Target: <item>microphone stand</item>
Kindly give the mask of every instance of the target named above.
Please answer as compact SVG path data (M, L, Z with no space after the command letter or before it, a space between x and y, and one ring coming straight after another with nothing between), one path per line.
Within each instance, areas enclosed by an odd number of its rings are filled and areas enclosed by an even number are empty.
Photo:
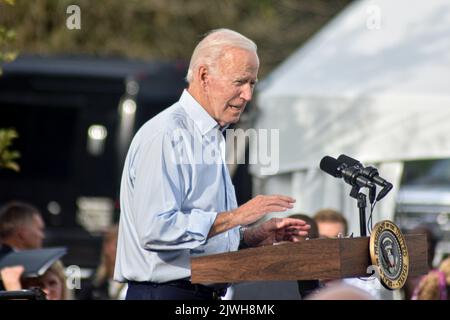
M367 235L366 228L366 212L365 212L367 204L366 196L364 193L360 192L359 193L360 187L355 185L354 187L353 185L351 192L350 191L350 196L356 199L357 199L357 205L359 210L360 228L360 233L361 237L365 237ZM371 197L372 199L372 194Z
M367 233L366 232L366 225L365 220L366 222L366 217L365 212L367 203L365 194L360 192L361 193L358 193L357 201L357 205L359 209L360 227L360 231L361 237L365 237Z

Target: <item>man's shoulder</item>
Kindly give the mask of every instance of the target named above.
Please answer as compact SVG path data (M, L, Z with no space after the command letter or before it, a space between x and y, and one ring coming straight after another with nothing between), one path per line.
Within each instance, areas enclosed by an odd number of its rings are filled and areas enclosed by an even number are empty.
M171 106L161 112L154 117L149 120L144 124L140 130L145 131L151 130L157 133L168 133L172 132L177 129L188 129L190 125L191 120L181 104L178 102Z
M13 251L13 248L8 245L4 243L0 243L0 257L1 257Z
M179 138L180 132L192 134L194 125L191 119L187 114L185 110L179 102L177 102L146 122L138 131L133 139L132 145L136 147L141 144L148 145L152 145L157 141L164 141L165 137L171 140L178 140Z

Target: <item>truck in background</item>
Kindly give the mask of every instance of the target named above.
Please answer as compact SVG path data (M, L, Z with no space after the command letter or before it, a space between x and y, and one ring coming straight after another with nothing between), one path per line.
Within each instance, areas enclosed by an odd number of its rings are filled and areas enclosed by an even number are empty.
M409 232L419 226L426 226L434 235L437 242L433 264L435 266L443 259L450 254L450 159L441 159L439 160L415 161L405 163L403 179L397 198L397 202L395 216L395 221L404 232Z

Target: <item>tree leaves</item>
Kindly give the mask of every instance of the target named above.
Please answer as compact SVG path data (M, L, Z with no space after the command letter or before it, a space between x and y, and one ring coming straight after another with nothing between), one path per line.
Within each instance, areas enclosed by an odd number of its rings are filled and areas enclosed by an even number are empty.
M310 1L286 0L127 0L90 1L86 0L41 0L37 1L17 0L14 7L6 6L5 10L0 10L0 18L5 26L15 29L17 33L15 45L19 51L36 54L89 54L101 56L109 55L132 58L148 59L181 60L188 61L196 44L207 31L221 27L230 28L242 33L257 43L261 62L260 78L269 72L296 49L325 23L350 2L350 0L320 0ZM79 5L81 12L81 30L70 30L66 28L66 20L69 16L65 11L69 5Z
M20 157L20 152L13 150L9 150L10 146L11 146L14 139L18 138L18 134L16 130L11 128L12 129L0 129L0 169L3 168L13 170L17 172L20 171L20 167L17 162L14 161Z
M16 35L14 31L5 27L0 24L0 77L2 74L2 63L6 62L10 62L15 59L17 55L17 51L15 51L8 49L9 45L15 41ZM12 6L15 2L15 0L0 0L0 4L3 2Z

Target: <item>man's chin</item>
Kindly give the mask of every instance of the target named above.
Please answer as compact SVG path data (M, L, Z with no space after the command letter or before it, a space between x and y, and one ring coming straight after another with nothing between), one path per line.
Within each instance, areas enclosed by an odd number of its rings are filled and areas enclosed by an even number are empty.
M235 123L239 122L240 118L240 115L236 117L232 117L229 122L228 124L237 124Z
M219 121L219 124L223 127L229 125L234 124L238 122L239 122L241 114L237 115L228 115L225 119L224 117L224 121Z

